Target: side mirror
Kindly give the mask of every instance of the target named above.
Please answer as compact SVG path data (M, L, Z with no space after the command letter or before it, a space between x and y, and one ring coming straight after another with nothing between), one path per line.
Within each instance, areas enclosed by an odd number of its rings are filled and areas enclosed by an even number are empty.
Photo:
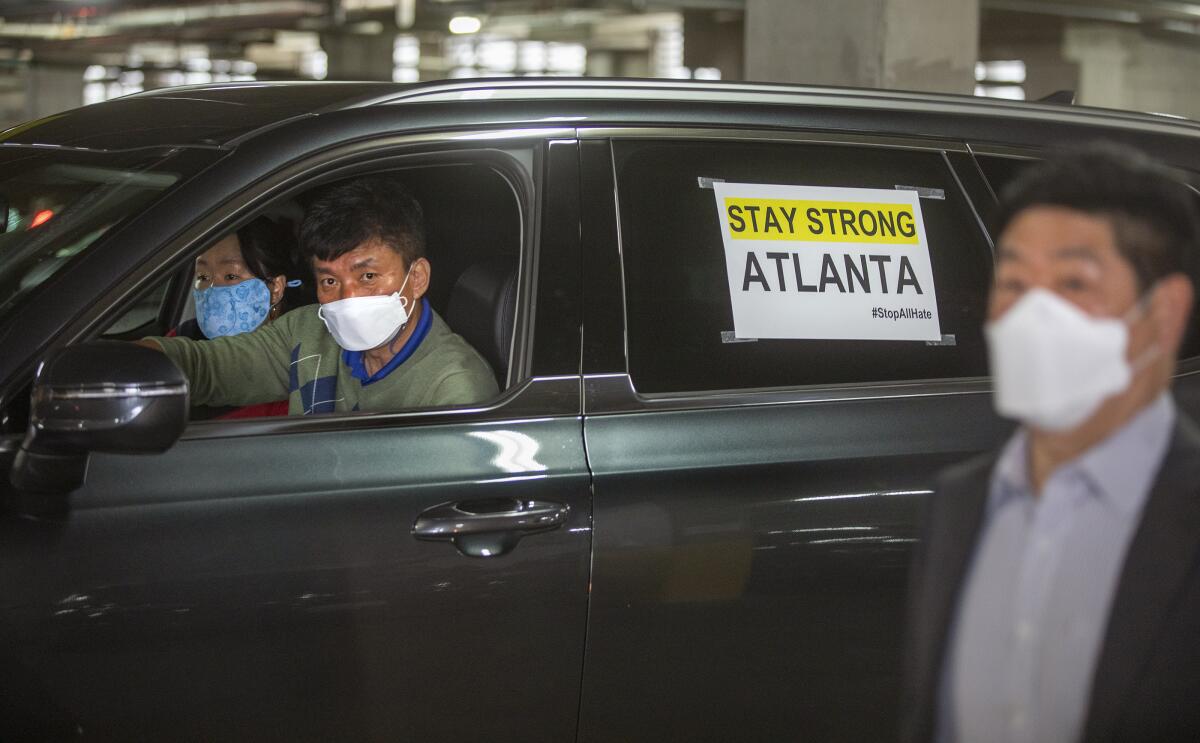
M33 385L29 427L14 462L10 481L19 492L62 496L82 486L89 452L141 454L162 452L174 444L186 426L188 415L188 383L182 372L163 353L130 343L111 341L93 341L61 349L44 362Z

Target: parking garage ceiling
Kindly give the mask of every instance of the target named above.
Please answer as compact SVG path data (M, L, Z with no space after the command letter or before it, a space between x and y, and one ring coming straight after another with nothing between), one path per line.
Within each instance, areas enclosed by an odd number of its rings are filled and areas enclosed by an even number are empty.
M378 33L388 28L413 33L445 33L450 19L460 14L483 18L486 30L498 26L532 39L585 41L593 27L637 14L658 11L691 11L735 14L743 10L748 0L230 0L217 2L190 0L0 0L0 49L21 50L45 60L86 62L90 56L126 48L133 42L149 40L214 44L231 50L240 45L269 40L277 30L322 31L339 28L349 32ZM981 0L986 25L1003 22L1005 18L1044 18L1049 23L1069 19L1086 19L1140 25L1155 33L1200 34L1200 2L1092 0Z

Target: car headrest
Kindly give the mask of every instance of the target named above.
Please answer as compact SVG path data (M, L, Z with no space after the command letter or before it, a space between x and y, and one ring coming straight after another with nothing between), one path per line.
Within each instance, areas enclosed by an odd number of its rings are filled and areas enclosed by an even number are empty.
M499 255L472 265L459 276L451 293L445 319L452 330L460 335L478 351L491 366L502 389L506 383L516 301L517 258Z

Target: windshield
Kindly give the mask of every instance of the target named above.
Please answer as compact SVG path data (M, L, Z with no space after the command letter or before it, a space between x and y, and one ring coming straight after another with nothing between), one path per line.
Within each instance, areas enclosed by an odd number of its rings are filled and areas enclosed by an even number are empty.
M2 146L0 155L0 318L26 295L99 240L110 229L143 208L184 176L171 165L178 159L177 150L144 150L120 152L85 151Z

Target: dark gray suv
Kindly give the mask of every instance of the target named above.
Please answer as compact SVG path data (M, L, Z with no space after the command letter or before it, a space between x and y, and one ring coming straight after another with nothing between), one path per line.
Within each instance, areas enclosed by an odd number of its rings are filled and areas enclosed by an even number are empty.
M991 413L981 326L993 259L986 220L1000 186L1046 150L1093 137L1129 142L1189 172L1200 170L1200 127L1187 121L1044 104L1011 104L948 96L758 85L521 80L405 86L386 84L241 84L165 90L86 107L0 134L0 493L0 739L137 740L887 740L894 736L905 575L920 509L938 469L996 444L1008 428ZM316 187L371 172L401 179L425 206L433 275L430 302L494 367L501 393L481 406L240 420L188 418L187 381L162 356L120 341L168 332L188 316L193 258L222 235L262 215L293 225ZM898 192L917 210L940 333L934 338L746 337L730 304L734 286L716 197L724 183L844 194ZM800 260L776 249L746 281L774 288L800 278ZM1176 400L1200 416L1194 342L1181 362Z

